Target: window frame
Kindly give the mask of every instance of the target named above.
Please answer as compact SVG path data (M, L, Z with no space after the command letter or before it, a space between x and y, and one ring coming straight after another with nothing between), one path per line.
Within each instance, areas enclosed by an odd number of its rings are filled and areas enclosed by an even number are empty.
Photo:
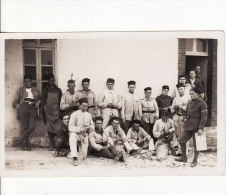
M40 44L40 39L36 39L35 42L36 43L27 43L23 41L22 44L23 62L23 75L25 75L25 66L33 66L29 64L25 64L24 51L26 49L36 50L36 65L34 65L36 68L36 80L31 81L34 82L35 82L38 90L39 90L40 93L42 93L42 83L46 81L47 80L42 80L42 67L52 67L53 69L53 73L55 76L56 82L57 84L56 69L56 48L56 40L54 39L52 39L52 43L50 44ZM49 50L53 52L52 61L53 59L52 65L42 65L41 62L41 51L44 50Z
M201 39L206 42L206 52L198 52L197 50L197 46L196 48L197 44L197 40L199 39L193 39L193 50L191 51L186 51L186 55L189 56L208 56L208 40L206 39Z

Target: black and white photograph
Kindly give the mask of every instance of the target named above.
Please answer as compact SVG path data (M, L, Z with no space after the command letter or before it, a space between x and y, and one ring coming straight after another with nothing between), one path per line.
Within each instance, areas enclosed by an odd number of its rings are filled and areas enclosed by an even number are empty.
M224 65L224 33L219 31L165 32L124 32L56 33L46 35L36 34L26 34L6 35L4 39L5 83L5 92L4 174L10 176L49 176L49 174L56 176L124 176L173 175L219 175L223 168L225 147L218 147L226 144L224 137L219 137L219 131L222 124L218 115L220 85L223 81L222 77L223 71L219 72Z

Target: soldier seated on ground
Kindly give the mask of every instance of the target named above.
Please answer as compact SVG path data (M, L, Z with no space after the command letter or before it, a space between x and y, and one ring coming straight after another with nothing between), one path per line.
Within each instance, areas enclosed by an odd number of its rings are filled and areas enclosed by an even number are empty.
M118 117L112 117L112 122L110 126L109 126L104 130L108 136L112 139L115 146L118 151L123 151L121 152L125 153L125 148L129 155L135 154L134 153L135 151L128 142L127 139L126 135L122 128L120 126L120 118Z
M170 148L169 153L171 153L176 156L176 155L180 155L179 145L176 136L175 129L173 120L169 118L169 113L166 111L162 113L161 118L162 119L157 120L154 126L153 131L154 136L158 139L157 140L155 144L156 151L158 151L157 148L159 145L164 144L168 144L169 150Z
M69 130L68 132L69 118L70 120L69 113L67 112L63 112L60 117L61 117L62 121L61 128L57 131L57 135L54 140L55 142L55 154L54 152L53 157L58 157L60 154L62 149L69 149ZM68 153L63 154L65 155Z
M121 161L125 162L126 160L125 153L124 153L121 151L117 151L111 138L106 132L104 132L102 127L103 125L103 118L99 116L98 116L94 118L94 120L95 126L94 131L92 131L89 135L90 150L90 154L92 154L99 157L104 157L117 160L117 161Z
M154 143L152 138L151 137L141 126L141 121L139 120L135 120L133 121L132 122L132 126L129 130L127 134L127 138L129 143L133 149L139 153L143 150L149 150L153 155L155 152Z

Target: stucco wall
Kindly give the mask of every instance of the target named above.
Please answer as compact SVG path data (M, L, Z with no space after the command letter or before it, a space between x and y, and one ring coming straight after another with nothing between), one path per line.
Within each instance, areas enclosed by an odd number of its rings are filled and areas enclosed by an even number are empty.
M5 127L6 131L5 132L5 136L6 138L17 137L19 134L19 126L20 128L19 122L16 117L16 113L15 109L12 108L12 103L15 96L15 92L23 85L23 70L22 45L22 41L20 40L6 40L5 45L5 98Z
M175 38L157 38L153 39L94 39L86 40L88 39L78 40L57 40L57 46L58 84L64 93L66 89L66 83L72 72L77 83L76 89L81 89L81 80L85 77L89 77L91 80L91 84L90 88L97 94L106 88L105 84L108 77L113 77L116 81L115 86L115 90L122 94L128 90L126 81L133 80L137 81L137 87L136 92L141 98L143 95L143 89L148 86L153 87L153 97L156 97L161 91L162 85L167 84L172 88L176 84L178 71L177 65L178 63L178 40Z

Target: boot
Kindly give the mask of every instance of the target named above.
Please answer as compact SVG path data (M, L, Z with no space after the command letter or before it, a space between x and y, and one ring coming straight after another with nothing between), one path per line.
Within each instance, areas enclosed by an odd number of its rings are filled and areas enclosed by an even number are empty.
M181 156L182 157L179 157L175 158L175 161L186 163L187 163L187 157L185 158Z
M29 139L29 137L26 137L26 141L27 151L31 151L32 150L31 145Z
M190 163L190 167L196 167L197 165L197 160L193 160L191 164Z

